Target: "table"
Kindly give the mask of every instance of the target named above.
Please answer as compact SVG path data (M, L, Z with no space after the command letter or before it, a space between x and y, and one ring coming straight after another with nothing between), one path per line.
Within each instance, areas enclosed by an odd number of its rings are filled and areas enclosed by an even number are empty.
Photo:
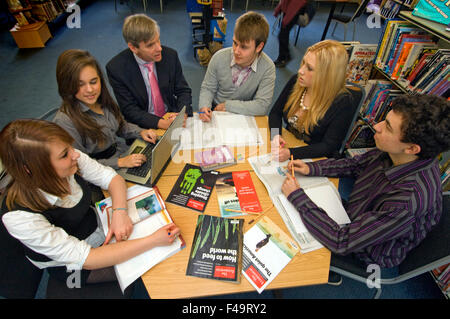
M150 297L156 299L188 298L257 291L242 275L241 282L237 284L208 279L186 276L186 270L195 230L198 213L193 211L167 202L167 207L176 225L180 227L182 236L186 243L186 248L155 266L141 277ZM322 248L305 254L298 253L266 289L272 289L287 288L306 285L322 284L327 283L329 270L331 253L328 249ZM264 186L254 172L251 166L246 161L218 171L228 171L249 170L263 210L267 210L266 215L288 234L290 234L281 217L273 205ZM157 184L163 198L166 199L182 170L184 163L170 163L159 180ZM205 213L211 215L220 216L216 192L214 189L207 206ZM284 131L283 136L289 146L296 146L303 145L290 132ZM270 141L257 150L258 156L270 151ZM256 117L256 121L259 127L267 127L267 117ZM244 216L244 233L250 227L249 222L256 216ZM246 155L256 156L247 150ZM269 129L265 138L269 138ZM336 178L332 181L336 183Z

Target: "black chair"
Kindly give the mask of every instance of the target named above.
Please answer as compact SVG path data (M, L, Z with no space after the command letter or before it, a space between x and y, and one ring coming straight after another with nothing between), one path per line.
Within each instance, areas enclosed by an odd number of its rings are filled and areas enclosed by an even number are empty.
M338 151L333 157L337 158L343 157L345 149L346 144L351 134L354 125L357 119L362 105L365 99L365 91L363 87L358 84L350 82L346 84L346 87L350 92L352 96L352 100L354 109L354 115L352 120L349 126L345 137L341 146Z
M443 206L442 215L439 223L430 232L427 236L417 247L410 251L405 259L397 268L398 274L392 277L388 277L380 278L380 288L378 288L374 296L375 300L380 297L382 290L382 285L387 285L396 284L415 277L447 264L450 263L450 196L446 194L443 198ZM349 256L339 256L332 254L330 270L344 276L361 282L366 283L369 274L366 270L366 265Z
M351 22L353 22L353 34L352 41L354 41L355 35L355 30L356 26L355 21L357 19L361 16L368 4L370 0L362 0L360 4L356 10L353 15L348 15L340 13L333 13L331 20L336 22L332 33L333 36L337 26L337 23L340 23L344 25L344 42L346 39L347 29L347 25Z
M92 284L79 288L69 288L66 283L54 278L50 276L48 280L46 295L46 299L130 299L133 294L134 288L133 284L125 289L123 295L118 283L118 281Z
M316 6L317 6L314 0L309 0L306 5L302 8L297 20L296 25L298 25L295 39L294 46L296 46L298 39L300 28L305 28L311 21L315 15L316 11Z

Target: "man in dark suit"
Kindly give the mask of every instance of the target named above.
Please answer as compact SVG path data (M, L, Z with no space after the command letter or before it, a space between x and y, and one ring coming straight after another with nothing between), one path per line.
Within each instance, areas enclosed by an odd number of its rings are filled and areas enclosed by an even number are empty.
M176 51L170 48L161 45L159 27L155 21L142 13L126 17L123 28L123 35L128 47L110 60L106 66L107 75L122 113L127 121L134 123L144 128L158 128L167 129L174 119L175 115L165 119L161 117L167 112L179 112L185 105L188 116L192 115L192 99L191 90L183 75L181 65Z

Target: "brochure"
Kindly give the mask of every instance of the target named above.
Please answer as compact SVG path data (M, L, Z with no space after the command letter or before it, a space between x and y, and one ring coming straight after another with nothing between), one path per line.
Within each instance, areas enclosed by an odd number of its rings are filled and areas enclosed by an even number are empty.
M210 197L218 175L218 171L211 171L205 172L198 166L190 164L186 164L183 170L172 189L166 200L166 202L172 203L177 205L195 210L203 213Z
M238 172L221 173L216 182L216 189L220 211L222 217L227 217L240 216L245 214L235 211L244 211L258 213L262 212L262 208L259 201L251 176L249 171L236 171Z
M240 282L240 278L242 263L243 227L243 219L230 219L207 215L199 215L191 249L186 275L238 283Z
M256 289L260 293L265 289L300 250L297 244L273 222L265 216L244 234L243 261L243 267L242 272L246 278Z

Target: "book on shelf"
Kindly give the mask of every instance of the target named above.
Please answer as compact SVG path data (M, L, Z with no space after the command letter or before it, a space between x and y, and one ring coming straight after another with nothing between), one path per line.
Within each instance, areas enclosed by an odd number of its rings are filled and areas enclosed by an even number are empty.
M156 187L150 188L140 185L135 185L128 188L127 193L127 202L128 214L133 224L133 230L129 238L129 240L145 237L153 233L162 227L173 222L164 202L157 188ZM147 271L157 264L175 254L186 246L182 236L178 236L171 245L155 247L114 267L117 278L122 291L133 282ZM112 218L112 199L109 197L96 203L96 208L105 236L107 235ZM110 242L115 242L114 237Z
M390 77L400 82L403 86L407 85L406 80L407 74L409 74L410 70L415 64L415 63L422 54L424 52L428 50L437 50L437 46L435 43L422 42L408 43L406 48L409 52L407 51L403 54L407 55L403 65L401 67L395 77Z
M228 146L224 145L222 146L216 147L209 149L201 151L195 152L194 155L196 161L200 166L203 171L207 171L214 170L236 164L236 160L232 152Z
M199 215L197 221L188 263L185 275L231 282L239 283L241 279L243 241L243 219L224 218L210 215Z
M390 50L392 45L392 41L394 41L394 35L396 31L399 26L411 26L412 24L403 20L395 19L389 19L386 23L383 31L380 36L379 46L377 51L375 60L375 64L379 69L383 70L385 66L385 61Z
M349 64L348 62L346 77L347 81L363 85L366 83L369 78L372 68L375 56L377 49L377 44L354 44L351 55L349 57Z
M314 250L323 247L307 230L303 224L297 210L291 204L282 193L281 188L287 174L291 174L287 169L288 160L284 162L276 162L271 160L271 153L259 156L251 157L248 160L257 175L266 188L273 203L286 225L291 235L299 245L302 253ZM335 186L325 177L313 177L296 174L295 177L306 193L315 204L325 210L328 215L339 223L348 223L349 219L347 214L341 203L339 194ZM304 159L304 161L312 161L309 159Z
M374 134L372 129L371 129L369 124L361 120L360 120L355 123L350 136L346 144L346 149L353 149L371 147L375 147Z
M204 171L198 166L187 163L183 169L166 200L166 202L192 209L199 212L204 212L204 211L209 200L215 184L218 173L217 171Z
M358 41L341 41L340 43L344 46L347 52L349 59L351 55L354 47L356 45L361 43Z
M420 0L415 6L412 15L429 20L440 23L447 26L450 22L450 9L448 5L448 2L439 0Z
M395 1L391 0L386 0L381 3L379 12L381 16L387 19L394 18L397 14L401 8L401 4Z
M265 289L300 250L295 241L291 238L282 230L268 217L264 216L244 234L243 255L243 260L242 273L255 289L260 293Z
M402 41L406 38L411 38L417 35L422 35L424 39L428 34L423 30L414 26L399 26L394 29L392 36L392 41L390 41L386 51L384 62L384 67L383 71L390 75L392 71L396 55L401 45Z
M237 171L235 172L221 173L216 180L216 190L220 212L222 217L226 217L241 216L246 214L239 212L240 211L259 213L263 211L259 201L251 176L249 171Z
M347 158L352 158L356 156L362 155L374 149L375 149L375 147L371 147L369 148L350 148L346 149L345 153Z
M415 75L409 82L408 89L415 91L420 93L419 89L421 88L423 84L426 84L441 72L447 66L450 59L450 50L444 49L438 49L434 54L429 56L429 59L425 59L423 66Z
M431 43L432 39L430 35L427 34L411 32L412 33L407 33L400 35L399 42L395 51L389 63L389 70L388 74L390 75L393 80L397 76L395 75L399 70L399 69L406 59L407 55L409 52L412 43L416 42L420 42L424 43L428 42Z

